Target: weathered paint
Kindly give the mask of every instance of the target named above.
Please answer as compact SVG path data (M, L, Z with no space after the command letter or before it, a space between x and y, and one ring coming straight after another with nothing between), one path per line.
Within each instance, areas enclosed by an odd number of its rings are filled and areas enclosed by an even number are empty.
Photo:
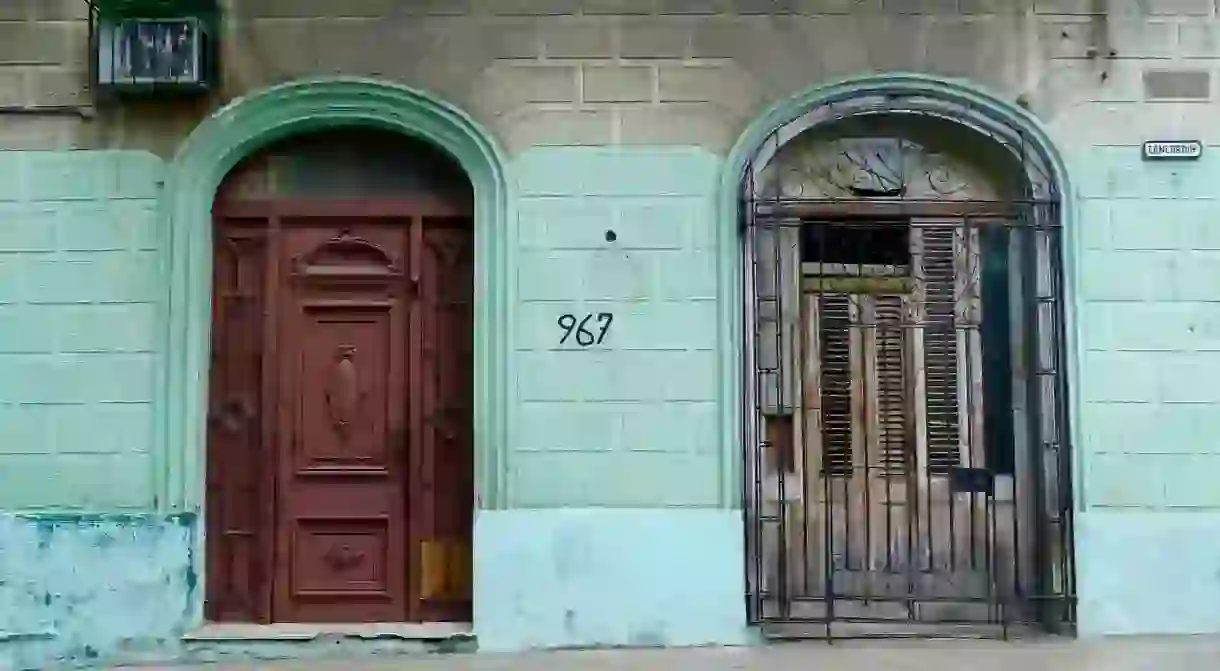
M741 511L709 509L618 509L572 508L552 510L481 511L475 525L475 630L480 651L573 647L739 645L751 641L745 620L742 518Z
M192 515L4 515L0 515L0 668L38 668L76 662L100 664L110 660L126 660L144 656L163 657L178 647L180 634L187 628L198 581L193 547L196 517Z

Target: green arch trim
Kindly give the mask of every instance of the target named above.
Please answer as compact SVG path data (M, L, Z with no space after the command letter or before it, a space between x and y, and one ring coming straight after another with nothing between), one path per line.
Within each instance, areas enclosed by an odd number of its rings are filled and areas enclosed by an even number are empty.
M721 496L730 507L742 507L743 466L741 445L744 416L744 324L743 265L740 237L740 197L744 173L751 159L761 150L771 132L823 105L859 97L891 94L897 96L922 95L962 109L970 109L1021 131L1048 166L1060 200L1059 214L1063 225L1063 258L1066 368L1069 384L1082 379L1079 324L1080 304L1076 200L1068 175L1067 166L1041 122L1028 111L971 84L914 73L887 73L846 79L821 85L780 101L750 123L730 151L721 171L717 200L720 300L719 320L723 329L720 379L723 408L721 434L724 438ZM1069 390L1067 402L1071 445L1081 445L1079 430L1079 395ZM1076 509L1083 509L1080 477L1071 477ZM1080 473L1078 450L1073 455L1073 473Z
M457 160L472 181L475 201L475 370L474 429L476 508L495 508L501 506L503 453L506 435L508 338L505 223L508 203L503 154L490 135L464 112L423 92L397 84L358 78L329 78L289 82L234 101L203 121L184 142L170 166L160 201L162 276L165 285L161 320L164 330L157 375L161 402L154 429L159 453L154 465L159 478L157 508L164 510L199 510L202 506L211 316L211 202L224 176L240 160L272 142L294 134L353 126L374 127L409 135L434 144Z

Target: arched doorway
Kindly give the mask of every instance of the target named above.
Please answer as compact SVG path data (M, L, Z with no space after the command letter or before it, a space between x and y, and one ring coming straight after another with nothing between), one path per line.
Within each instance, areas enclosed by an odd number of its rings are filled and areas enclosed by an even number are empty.
M473 514L474 191L464 169L434 145L395 132L353 127L287 137L245 158L223 179L213 204L212 309L206 461L206 617L211 621L336 623L469 621L471 616L471 537Z
M747 518L747 583L751 619L777 636L1005 636L1026 628L1064 632L1074 623L1065 308L1059 175L1037 138L965 96L939 98L911 87L877 91L861 85L774 126L747 162L740 187L746 257L744 477Z

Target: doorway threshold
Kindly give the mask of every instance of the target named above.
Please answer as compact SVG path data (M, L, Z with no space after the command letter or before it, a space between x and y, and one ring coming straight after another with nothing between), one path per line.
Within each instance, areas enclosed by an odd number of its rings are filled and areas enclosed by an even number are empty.
M263 624L235 623L208 623L183 635L182 640L190 642L257 642L304 642L329 638L347 638L368 640L391 639L410 641L441 641L472 638L472 623L458 622L405 623L386 623L285 623Z

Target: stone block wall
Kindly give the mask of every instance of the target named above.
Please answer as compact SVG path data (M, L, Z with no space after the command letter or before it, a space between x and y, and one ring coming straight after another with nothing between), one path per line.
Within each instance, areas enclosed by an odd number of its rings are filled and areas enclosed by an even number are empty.
M169 157L180 140L214 105L276 83L311 76L353 75L398 81L434 92L474 114L514 153L538 145L698 145L722 154L749 121L780 98L825 82L871 72L906 71L965 79L1032 108L1047 124L1071 127L1062 139L1085 147L1108 134L1200 125L1190 108L1215 98L1211 81L1220 52L1215 11L1212 1L1134 0L782 0L768 1L586 0L445 0L354 0L340 4L263 0L224 3L222 89L209 104L166 103L89 107L84 0L12 0L0 16L0 106L43 109L48 115L6 117L0 146L148 148ZM1123 104L1157 101L1156 111L1133 115ZM56 108L84 105L85 117L50 115Z
M0 509L73 508L91 510L152 508L155 453L152 437L155 358L158 350L159 248L155 209L161 160L142 152L0 152L0 305Z
M717 305L717 248L713 199L719 161L699 148L634 150L538 147L521 154L514 164L518 201L514 367L518 400L510 461L510 504L517 506L716 506L721 503L720 478L724 442L719 434L719 339ZM586 348L557 325L563 314L590 321ZM602 342L598 314L611 316Z
M12 0L0 4L0 151L0 169L0 509L62 508L113 512L154 508L161 446L152 444L160 240L154 208L159 170L188 132L217 107L276 83L316 76L363 76L403 83L435 93L467 111L507 149L513 205L509 270L514 301L509 499L518 508L712 507L725 504L724 462L733 446L719 435L721 365L731 360L716 308L730 288L717 285L713 266L732 251L716 247L718 174L724 157L748 124L783 98L831 81L878 72L916 72L961 79L1030 110L1046 125L1068 163L1074 190L1069 246L1079 364L1072 388L1078 402L1078 549L1082 632L1220 632L1220 550L1205 540L1220 534L1220 442L1218 323L1220 219L1216 76L1220 75L1220 17L1212 0L229 0L224 5L222 89L209 100L93 107L86 76L84 0ZM631 534L646 527L627 511L612 524L507 511L482 518L484 538L511 538L523 556L544 556L559 538L567 548L638 548L664 535L680 545L687 522L676 515L650 537ZM588 573L541 608L557 644L621 644L665 629L664 623L606 633L609 609L597 610L589 630L566 632L559 602L570 597L574 612L601 597L602 578ZM605 309L616 314L606 347L577 351L557 345L557 316ZM732 586L708 612L736 609L740 567L729 561L703 576L680 576L681 566L650 578L686 596L713 579ZM1139 143L1152 139L1200 139L1208 146L1198 163L1141 163ZM735 549L740 536L731 510L724 525L688 539L691 547ZM522 625L509 594L503 601L480 601L485 622ZM678 640L736 640L731 616ZM562 584L559 562L520 587ZM525 630L501 628L502 646L520 645ZM13 538L27 538L29 525L0 525ZM523 528L555 530L551 536L521 538ZM615 592L628 599L630 577L618 576Z

